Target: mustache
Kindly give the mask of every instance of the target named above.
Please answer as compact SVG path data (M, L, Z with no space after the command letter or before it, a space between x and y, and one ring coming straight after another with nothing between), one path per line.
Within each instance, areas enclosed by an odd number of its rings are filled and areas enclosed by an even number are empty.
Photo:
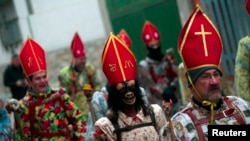
M208 90L219 90L217 89L221 90L220 86L216 84L217 85L213 85L209 86Z

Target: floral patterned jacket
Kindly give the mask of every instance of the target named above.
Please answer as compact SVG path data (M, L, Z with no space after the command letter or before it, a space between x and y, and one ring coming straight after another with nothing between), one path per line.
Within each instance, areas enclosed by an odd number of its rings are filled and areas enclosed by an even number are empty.
M94 66L87 64L83 72L81 73L79 73L75 71L70 67L72 66L66 66L61 69L58 78L59 78L60 86L65 89L66 92L70 95L76 106L78 106L82 113L84 117L84 120L87 121L88 119L89 106L87 102L87 98L85 97L82 89L83 89L84 84L91 84L93 91L95 90L99 90L101 86L100 81L96 74Z
M162 61L157 61L147 57L139 62L138 71L138 79L140 83L140 86L144 88L149 97L148 99L150 104L156 104L154 103L161 105L162 99L163 101L161 94L163 93L164 89L170 85L175 85L178 79L177 71L166 55L165 55Z
M130 131L124 132L121 133L121 140L124 141L159 141L160 139L159 133L166 124L167 123L166 118L164 112L160 106L156 104L151 104L153 111L155 115L155 119L156 125L154 126L145 126L138 128L136 128ZM145 116L142 110L140 110L136 115L132 117L126 116L127 115L120 111L117 113L119 114L118 123L120 128L122 128L128 126L134 126L145 123L148 123L152 121L150 115ZM99 127L106 136L107 140L110 141L116 141L117 139L117 135L118 134L114 133L115 128L111 122L107 117L102 117L95 122L95 128Z
M71 66L66 66L61 69L58 76L59 82L60 83L59 85L65 89L68 94L70 94L73 99L71 100L74 100L74 93L75 95L78 91L82 91L84 84L91 84L92 87L94 91L96 90L100 90L101 88L101 83L98 77L97 76L94 66L90 65L86 65L86 66L83 72L81 73L79 73L73 70Z
M238 44L238 48L236 57L235 68L235 79L236 93L244 99L249 102L250 102L250 36L246 36L240 40Z
M51 87L48 87L46 93L35 94L30 87L27 94L23 99L19 101L20 106L18 110L15 111L16 131L15 135L15 139L19 141L42 141L46 140L55 141L68 141L73 140L72 137L74 137L74 140L78 140L83 141L86 135L86 128L85 130L86 123L83 119L82 113L71 100L68 94L65 93L63 89L57 90L51 89Z

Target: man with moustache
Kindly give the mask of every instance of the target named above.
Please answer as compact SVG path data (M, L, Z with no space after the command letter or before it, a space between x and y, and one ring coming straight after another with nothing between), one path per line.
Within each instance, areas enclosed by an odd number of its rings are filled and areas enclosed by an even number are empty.
M178 50L186 70L186 76L192 95L191 100L184 109L174 115L171 119L172 123L168 125L163 133L172 133L171 139L170 138L170 134L166 134L170 140L178 140L192 141L195 140L204 141L208 140L208 125L243 125L250 124L250 106L242 98L234 96L223 96L222 79L222 72L220 68L220 64L223 46L220 35L210 19L203 12L199 4L197 5L184 26L180 34L178 44ZM163 107L167 110L171 107L167 104Z

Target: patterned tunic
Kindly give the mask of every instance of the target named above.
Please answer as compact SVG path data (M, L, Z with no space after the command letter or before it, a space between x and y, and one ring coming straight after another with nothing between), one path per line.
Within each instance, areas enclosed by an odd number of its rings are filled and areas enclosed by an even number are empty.
M240 40L238 44L238 48L236 57L235 68L235 79L236 93L244 99L250 102L250 38L248 35Z
M64 90L52 90L49 86L46 93L36 94L32 91L31 87L28 91L27 95L23 99L19 101L20 105L19 109L14 113L17 127L15 137L17 141L42 141L46 140L55 141L69 141L71 134L70 130L68 125L71 124L73 128L73 135L79 140L83 141L86 134L85 124L86 125L81 112L74 104L70 99L69 95L65 94Z
M152 104L153 110L155 114L156 128L158 131L156 131L154 126L146 126L139 128L134 129L130 131L121 133L121 139L124 141L157 141L159 140L159 136L158 132L159 131L164 127L166 123L166 119L164 113L159 105L155 104ZM136 117L130 117L125 115L124 113L120 112L119 113L118 123L120 127L121 128L129 125L130 126L138 125L139 124L151 122L151 120L150 115L146 116L145 117L143 113L141 109L141 111L137 113ZM108 141L115 141L117 137L115 133L112 133L115 129L111 122L105 117L101 117L95 124L95 126L98 126L107 136Z
M75 91L81 91L85 83L86 84L91 84L92 88L94 88L94 90L100 90L101 86L100 81L97 76L95 72L95 70L94 66L90 65L86 65L86 66L82 73L78 73L76 72L69 66L64 67L60 70L59 75L60 86L61 86L65 89L67 93L71 94L72 92L71 86L74 87L71 85L75 85L76 89ZM91 76L90 74L91 72Z
M141 85L144 89L145 88L146 93L149 94L149 103L153 104L154 103L161 105L162 100L161 95L166 87L170 85L174 85L178 78L177 77L177 73L170 61L170 59L169 61L166 55L160 62L158 61L153 60L148 57L145 58L145 60L140 61L139 66L138 80L140 81L140 87Z
M11 139L12 134L11 123L9 115L7 111L4 107L4 103L2 99L0 99L0 106L1 104L0 109L0 141L10 141Z
M89 107L86 97L85 97L82 89L85 83L86 84L91 84L92 88L96 89L94 90L99 90L100 88L100 80L97 78L96 73L92 73L94 74L90 76L87 75L90 73L95 72L95 68L94 67L90 65L86 65L86 66L83 72L79 74L80 73L75 72L70 66L67 66L61 69L59 75L60 86L64 88L68 94L70 94L72 99L77 106L79 107L83 114L85 121L87 121L88 117Z
M186 141L203 141L207 140L208 134L208 127L210 120L210 112L201 107L200 107L192 102L190 102L185 109L184 109L180 112L176 113L172 118L172 127L174 128L174 132L177 139L177 140ZM213 112L215 112L215 119L214 124L219 125L230 125L243 124L240 122L245 122L245 124L250 124L250 106L247 102L242 99L238 97L232 96L226 96L228 97L224 97L222 106L217 110ZM189 114L193 114L192 115L197 118L193 121L189 115ZM169 127L165 129L165 133L169 133ZM168 135L168 141L170 141L170 134L166 134ZM199 137L198 133L201 133L202 137ZM227 104L230 103L232 104ZM199 131L201 132L196 132Z
M92 103L93 107L94 113L96 120L102 117L106 116L106 113L108 109L107 101L105 97L103 96L103 92L104 92L108 95L106 88L105 89L104 91L96 91L93 95L91 103ZM93 134L95 131L94 124L90 112L88 116L87 129L87 140L84 141L92 141L93 139ZM146 95L145 91L141 86L140 89L142 94L142 98L144 102L148 104L148 97ZM103 87L102 89L104 89Z

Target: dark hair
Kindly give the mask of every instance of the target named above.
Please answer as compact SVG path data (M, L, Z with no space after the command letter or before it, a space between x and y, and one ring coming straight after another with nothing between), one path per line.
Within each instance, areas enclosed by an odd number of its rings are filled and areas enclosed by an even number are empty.
M168 86L168 87L164 89L164 91L162 95L163 100L167 102L171 101L169 100L171 99L173 103L176 103L178 100L175 94L175 93L177 89L175 86Z
M185 74L188 84L189 89L190 88L192 84L191 83L190 81L192 81L193 85L195 82L199 77L202 73L210 69L216 69L220 74L222 77L222 73L221 70L217 67L211 66L207 66L205 67L204 67L192 70L187 71ZM190 80L189 78L190 76Z
M118 117L118 111L123 109L126 108L123 104L121 96L120 97L119 93L116 88L116 85L113 85L109 87L108 92L109 94L107 102L108 102L108 108L110 112L107 113L107 117L111 120L112 123L115 123L117 121ZM141 91L139 87L138 81L135 81L135 88L136 88L134 93L135 93L136 98L136 102L134 106L135 106L136 111L138 111L142 108L145 115L149 114L146 109L145 104L144 100L143 102Z
M19 56L17 54L13 54L11 58L13 59Z
M33 76L34 75L31 75L28 77L30 81L32 80Z

